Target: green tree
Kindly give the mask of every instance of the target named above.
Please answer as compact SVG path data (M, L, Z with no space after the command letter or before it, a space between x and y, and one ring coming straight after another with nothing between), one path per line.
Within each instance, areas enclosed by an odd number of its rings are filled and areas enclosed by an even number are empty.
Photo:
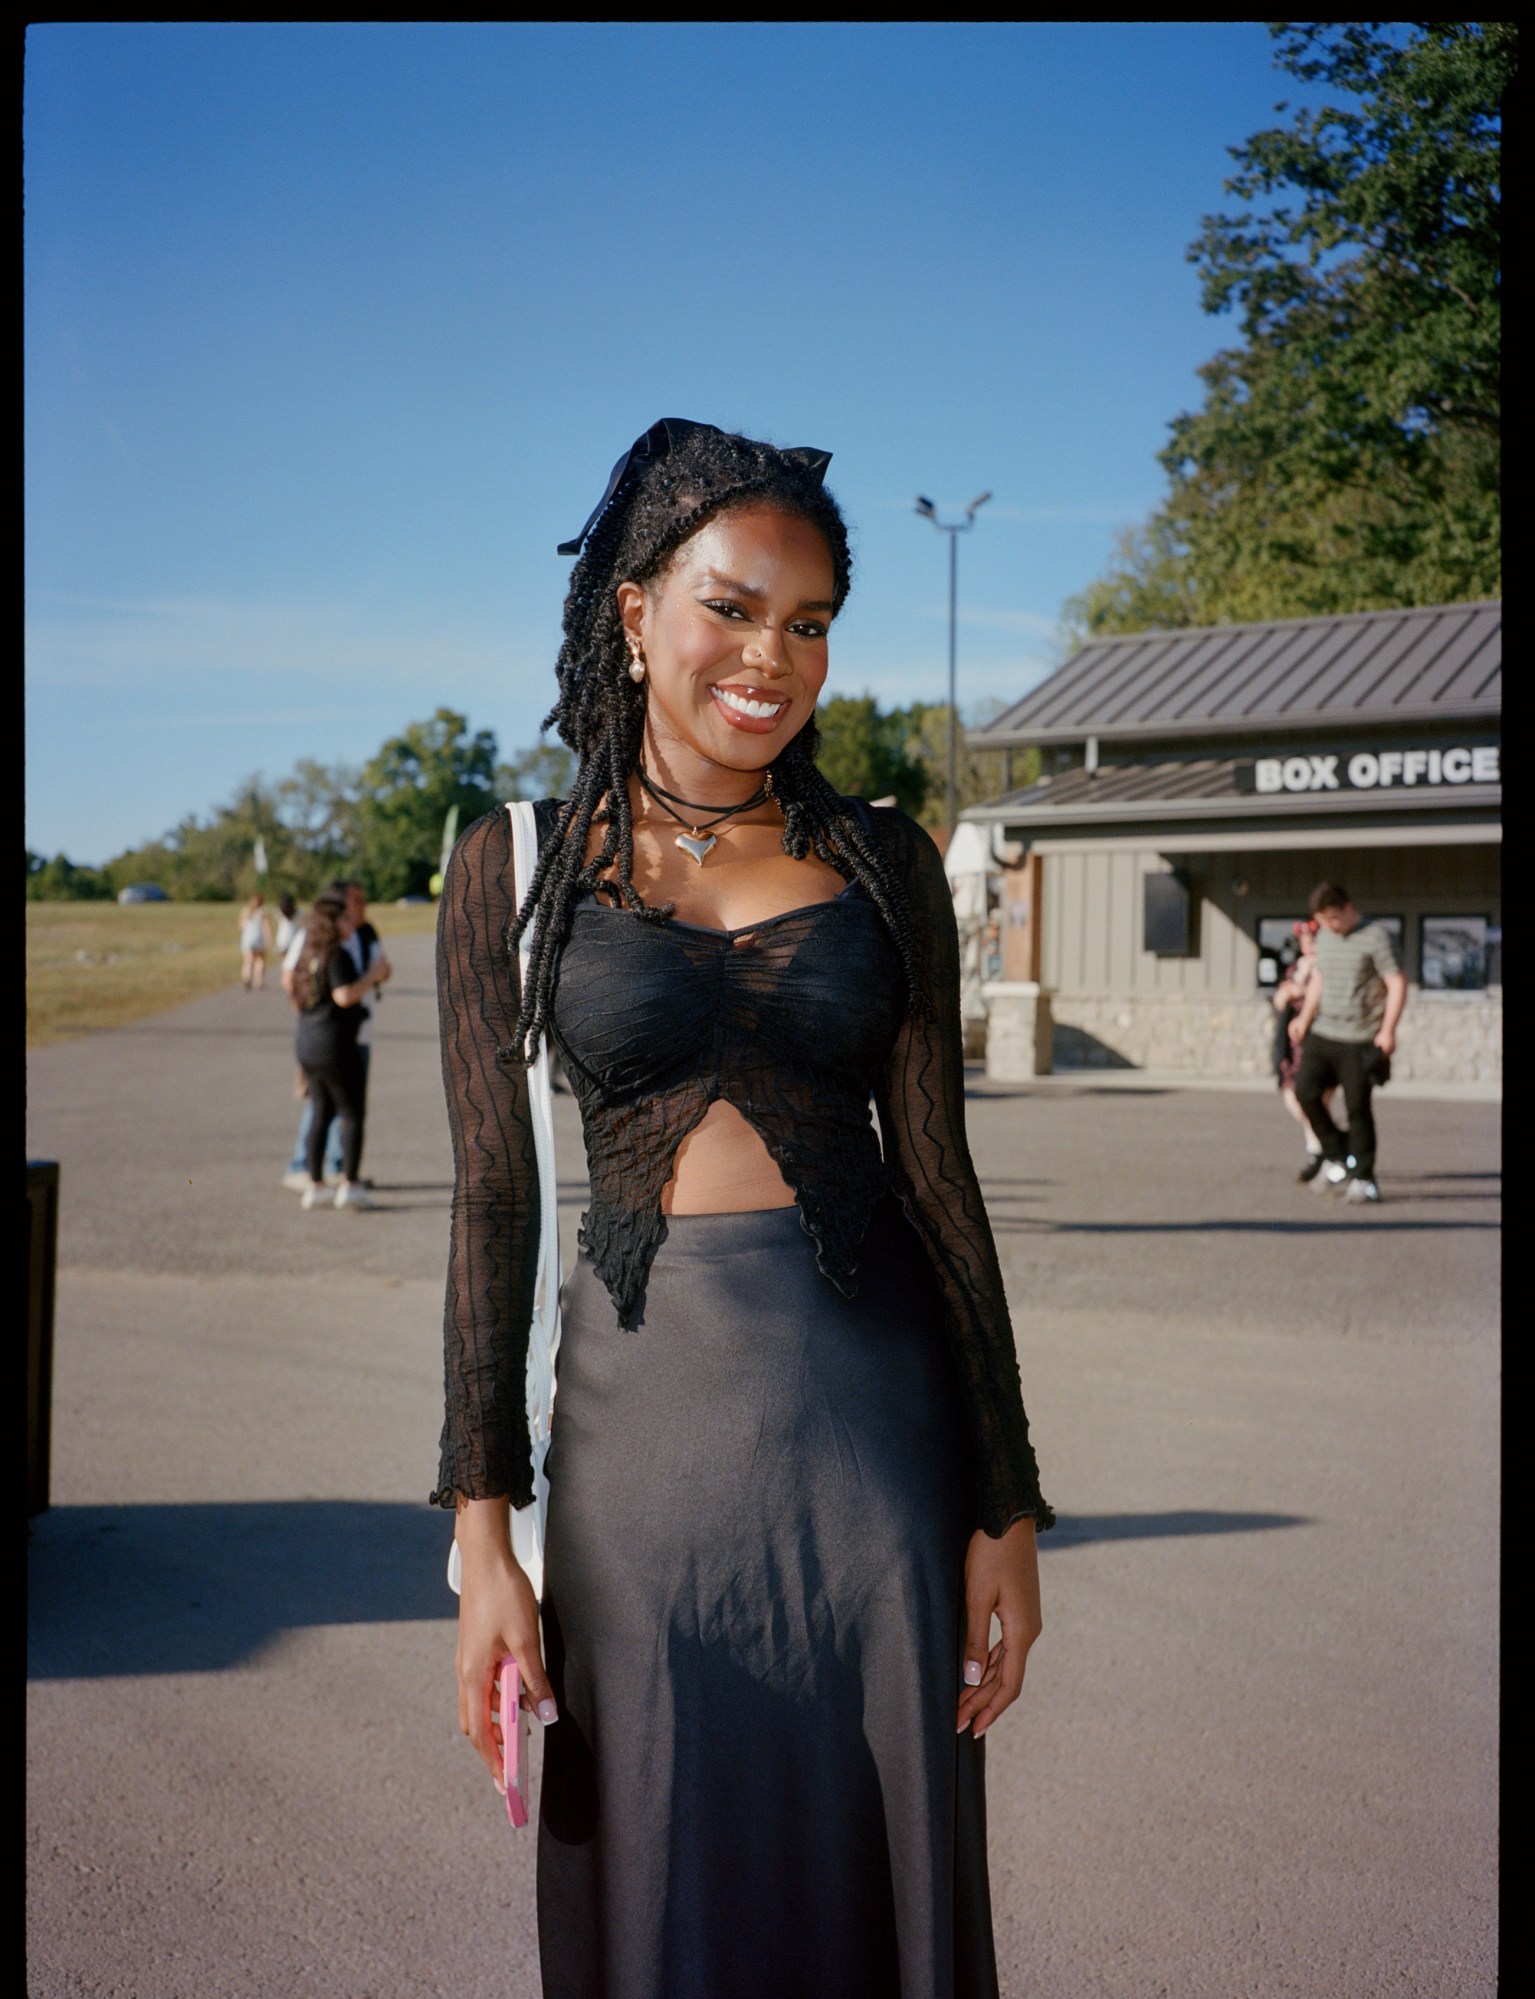
M300 759L292 774L274 787L281 827L275 854L269 849L273 883L306 900L338 874L347 874L362 845L359 793L362 780L359 771L344 765L328 766L311 759Z
M1500 592L1500 142L1502 97L1515 71L1516 31L1510 22L1271 23L1278 65L1303 82L1347 94L1231 149L1237 168L1225 190L1251 207L1207 219L1189 254L1199 269L1205 310L1238 315L1243 344L1220 351L1202 370L1204 404L1176 420L1162 459L1171 490L1145 527L1124 539L1109 572L1066 606L1067 621L1084 634L1474 599Z
M899 806L932 830L945 824L949 712L947 704L918 703L883 711L874 697L834 697L816 711L821 740L818 762L829 780L842 793L874 799L893 796ZM958 809L999 797L1009 784L1008 755L1000 750L973 750L965 742L965 730L990 720L1004 704L994 699L978 703L961 720L956 769ZM1010 782L1016 787L1032 781L1038 770L1038 751L1013 751Z
M424 893L439 863L443 831L449 810L457 804L461 829L495 806L496 741L493 733L484 730L471 734L465 716L441 707L428 722L412 724L386 743L362 771L358 807L359 871L373 897L383 901L410 893Z
M77 866L61 852L50 859L28 849L26 853L26 895L28 900L95 900L111 898L113 891L104 871L87 866Z
M239 787L233 800L202 819L191 813L161 839L124 853L108 863L105 871L114 893L132 882L156 883L176 900L241 900L260 885L275 892L278 885L291 885L300 891L311 886L303 867L293 868L294 842L280 815L280 797L258 776L252 776ZM258 837L264 843L269 867L265 883L256 875L255 849Z
M915 815L921 813L928 785L924 769L905 754L910 733L901 711L882 712L873 696L859 697L837 696L822 703L815 714L819 737L818 764L829 782L842 794L871 799L893 796L903 809Z
M536 745L515 753L508 761L497 766L494 775L493 786L498 803L566 797L578 764L575 755L561 743L541 737Z
M961 713L956 756L956 798L958 811L995 799L1011 788L1018 788L1033 781L1039 770L1039 751L1033 748L1012 751L972 749L966 742L966 730L990 722L1005 705L993 696L974 705L967 714ZM947 703L917 703L897 712L905 738L905 756L925 775L924 801L915 815L932 831L946 825L949 709Z

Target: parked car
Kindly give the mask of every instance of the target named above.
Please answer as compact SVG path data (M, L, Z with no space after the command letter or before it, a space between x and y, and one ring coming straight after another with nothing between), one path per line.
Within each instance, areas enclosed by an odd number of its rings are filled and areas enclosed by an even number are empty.
M137 884L124 887L118 894L117 900L121 905L166 902L170 899L164 889L156 884Z

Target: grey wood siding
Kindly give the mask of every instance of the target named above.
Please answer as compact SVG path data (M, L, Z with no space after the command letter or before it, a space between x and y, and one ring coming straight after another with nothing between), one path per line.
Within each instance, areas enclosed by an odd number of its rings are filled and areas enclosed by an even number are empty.
M1257 985L1257 928L1260 918L1302 915L1311 888L1322 878L1340 880L1364 914L1404 918L1406 969L1417 983L1420 919L1424 915L1479 914L1501 923L1500 850L1492 844L1417 848L1360 848L1330 858L1326 852L1178 855L1175 863L1152 849L1120 851L1084 849L1043 856L1041 980L1052 991L1100 997L1158 992L1220 997L1250 995ZM1159 958L1142 949L1142 879L1175 866L1187 872L1196 904L1195 953L1187 958Z

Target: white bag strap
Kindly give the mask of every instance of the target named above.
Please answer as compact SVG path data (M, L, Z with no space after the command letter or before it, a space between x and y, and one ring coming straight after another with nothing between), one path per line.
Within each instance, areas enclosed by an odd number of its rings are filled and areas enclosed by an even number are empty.
M541 1333L551 1364L558 1341L558 1297L562 1280L558 1231L557 1175L554 1140L552 1077L546 1036L541 1039L537 1058L528 1075L540 1196L539 1262L533 1316L535 1334ZM539 845L533 804L521 800L509 805L513 828L515 894L520 910L530 890ZM537 1411L530 1400L529 1415L535 1443L547 1437L552 1401L552 1379ZM519 944L519 975L524 991L530 975L532 925L525 930Z

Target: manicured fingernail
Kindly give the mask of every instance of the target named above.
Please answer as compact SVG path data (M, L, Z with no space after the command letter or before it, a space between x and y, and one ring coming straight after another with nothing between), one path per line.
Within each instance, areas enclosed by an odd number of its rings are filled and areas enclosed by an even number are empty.
M546 1725L554 1723L558 1720L558 1711L555 1701L551 1698L547 1698L537 1704L536 1712L540 1722Z
M972 1686L978 1685L982 1678L982 1664L975 1660L966 1660L963 1669L963 1679L966 1684Z
M505 1794L506 1786L503 1779L498 1777L493 1780L498 1793Z

